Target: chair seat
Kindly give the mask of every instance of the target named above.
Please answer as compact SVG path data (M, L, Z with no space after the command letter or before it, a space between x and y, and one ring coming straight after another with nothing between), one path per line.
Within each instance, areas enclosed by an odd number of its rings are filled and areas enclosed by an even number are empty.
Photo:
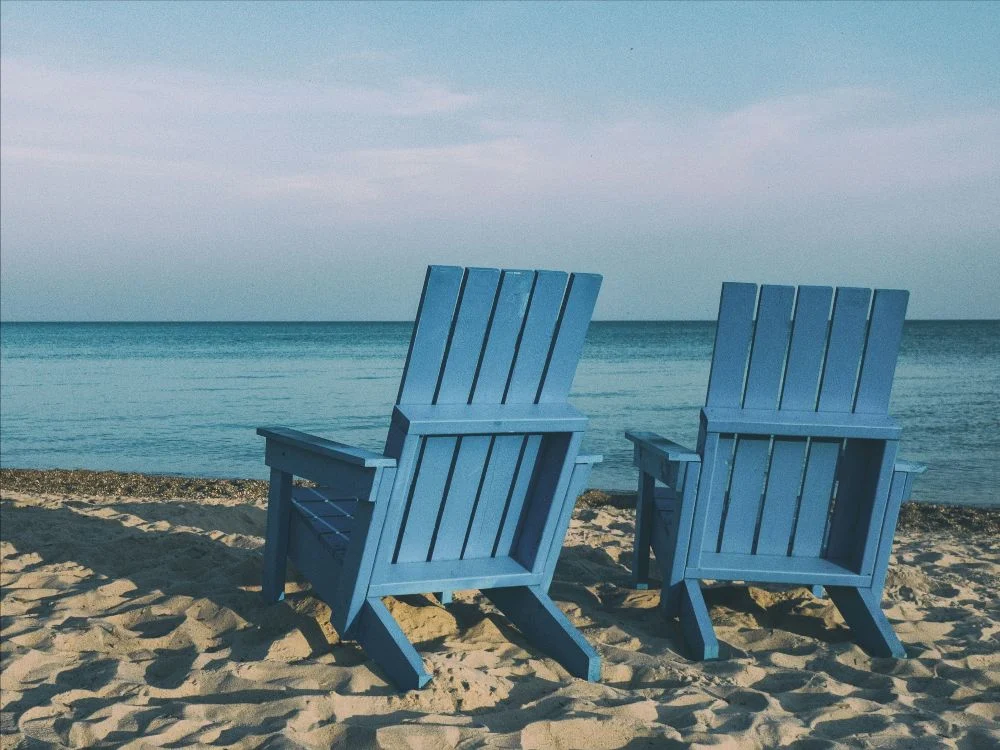
M338 498L332 488L312 488L296 486L292 491L292 507L315 533L334 556L338 559L342 557L349 543L354 524L357 498Z

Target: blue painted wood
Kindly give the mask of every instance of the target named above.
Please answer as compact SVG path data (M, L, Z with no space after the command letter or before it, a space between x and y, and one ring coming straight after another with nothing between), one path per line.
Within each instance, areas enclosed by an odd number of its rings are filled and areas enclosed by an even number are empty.
M600 275L575 273L571 275L567 288L563 306L537 398L538 403L548 403L566 400L568 396L583 347L602 279Z
M686 565L697 566L702 552L713 552L717 551L726 497L729 487L730 473L735 442L732 435L722 435L713 432L704 434L699 440L702 463L701 480L694 514Z
M443 360L450 336L464 276L463 268L430 265L427 271L397 398L396 404L421 403L432 403L435 394ZM388 433L384 453L389 456L398 457L406 432L393 422Z
M741 437L738 441L734 458L728 505L723 522L722 536L719 548L721 552L748 553L752 550L761 503L770 442L767 438Z
M441 513L436 534L432 542L430 556L432 560L460 559L465 545L466 534L474 512L491 446L491 438L480 436L461 438L445 504Z
M682 594L680 616L681 628L687 652L693 660L713 660L719 657L719 647L699 583L695 580L685 579L682 585Z
M743 403L745 409L777 409L791 326L791 314L795 291L794 287L788 286L764 285L761 289Z
M471 404L497 404L501 402L509 378L533 285L535 273L526 271L504 271L499 296L490 326L489 333L476 379Z
M418 689L424 687L432 677L426 671L419 655L410 643L380 598L370 597L364 604L359 615L347 635L357 640L369 655L373 657L392 682L404 690Z
M377 473L372 496L374 503L359 503L355 510L355 528L343 559L336 595L328 601L332 606L331 622L338 631L343 633L356 618L367 597L368 586L378 553L382 528L386 527L386 520L398 470L406 477L412 464L412 457L405 451L401 455L399 469L389 468Z
M870 344L865 350L854 409L858 413L886 414L888 408L897 358L902 339L903 327L908 299L908 292L901 290L875 290L868 336Z
M483 351L472 403L497 417L506 410L526 406L501 406L520 350L522 335L538 282L538 274L525 272L505 272L497 308L491 324L487 345ZM534 464L534 456L529 456L525 465L525 439L523 435L503 434L493 429L479 486L463 541L463 556L473 558L493 555L504 519L522 466L529 476ZM521 424L524 429L513 431L522 433L531 430L529 424Z
M409 435L502 435L511 434L583 431L587 424L587 417L565 402L544 404L484 404L462 405L420 405L395 407L394 416Z
M396 466L396 459L375 452L347 445L283 427L262 428L256 430L257 434L281 446L288 446L303 450L313 454L355 466L366 468Z
M902 656L903 652L878 606L900 505L908 495L917 467L895 460L901 429L887 410L906 310L907 292L848 288L771 286L724 284L706 405L702 410L697 453L702 462L686 461L685 449L650 433L625 433L635 446L633 460L640 473L633 571L637 584L648 580L648 554L652 546L664 577L660 608L667 617L679 612L687 643L698 658L718 651L697 582L702 579L799 584L811 587L819 596L825 586L866 649L878 654ZM697 477L695 486L676 487L688 473Z
M579 452L582 432L546 436L539 451L539 463L536 467L529 496L512 546L511 556L537 572L542 571L548 562L547 555L552 546L564 502L575 503L576 497L567 497L575 464L574 458Z
M725 433L739 433L745 435L794 436L888 439L897 439L902 431L896 421L887 415L820 412L806 412L786 410L758 410L705 407L701 411L705 415L707 431Z
M872 588L876 591L882 591L887 573L889 558L891 553L896 526L901 505L909 499L914 476L927 468L921 465L904 462L896 462L889 494L886 511L879 537L873 568Z
M284 588L286 569L286 562L291 505L292 475L272 468L270 478L262 583L262 594L266 601L276 602L284 598Z
M863 575L837 562L820 557L795 559L794 565L789 565L789 558L784 555L768 555L744 553L707 553L702 555L700 567L687 567L686 573L687 577L717 580L737 580L766 582L807 584L815 582L848 585L869 585L872 577Z
M588 461L577 461L573 466L568 487L562 499L561 507L551 523L552 527L547 536L543 536L538 555L542 562L542 589L546 591L551 583L577 498L585 489L591 470L592 463Z
M399 390L397 403L432 403L437 389L448 342L450 338L464 278L463 269L457 267L431 266L428 270Z
M456 448L456 437L432 437L425 440L412 488L408 507L404 515L397 548L394 557L394 562L408 562L425 561L429 558L431 539L437 524L440 506L450 483Z
M515 588L493 588L484 592L491 602L507 616L532 644L548 653L567 669L570 674L589 681L600 680L600 658L596 651L570 623L541 587L524 586Z
M709 379L707 405L737 407L743 405L744 379L753 331L757 291L756 284L725 283L722 288L712 364Z
M510 492L498 522L498 530L492 553L496 555L512 555L513 544L524 512L524 506L534 474L543 435L533 434L523 439L523 445Z
M654 509L654 492L655 482L654 477L642 470L640 465L639 481L637 490L636 525L633 550L632 571L632 587L639 590L646 590L649 586L649 571L650 549Z
M531 585L539 583L541 575L528 569L509 557L497 557L457 560L444 560L425 562L402 563L374 571L369 588L369 595L382 595L424 593L444 590L485 589L498 586Z
M288 516L288 555L332 609L331 623L346 637L356 637L397 685L418 688L429 679L418 656L381 603L380 596L435 591L444 602L455 589L479 588L515 606L514 622L571 670L593 680L600 674L597 655L544 595L552 577L575 500L598 456L579 456L579 444L587 420L565 402L581 351L601 279L589 274L429 267L383 456L282 428L263 428L266 461L276 473L272 493L280 493L293 474L313 479L322 486L296 489ZM280 517L272 522L268 538L281 539ZM273 544L270 556L284 558Z
M775 437L773 444L767 483L756 542L753 549L754 554L777 555L787 555L789 549L802 478L807 442L805 438L795 438Z
M859 644L872 655L883 657L906 658L906 652L881 609L880 600L880 593L867 588L832 586L826 586L826 591L841 613Z
M469 404L487 332L494 309L501 273L496 269L468 269L460 291L458 307L444 357L445 363L441 368L433 400L434 404Z
M841 441L821 439L811 439L804 475L803 485L792 546L792 556L796 558L818 558L822 551L829 514L838 460L841 448Z
M820 391L818 407L819 411L849 412L853 410L856 381L867 332L867 317L872 290L853 288L837 288L828 346Z
M797 293L793 326L782 392L781 406L782 410L811 411L816 407L820 377L826 348L832 295L834 290L830 287L800 286Z
M528 404L536 402L548 359L569 276L563 272L537 271L529 305L517 349L517 353L503 399L503 403L514 404L521 403Z
M467 532L462 555L466 559L492 556L504 511L520 462L524 442L521 438L502 436L494 439L488 464L479 492L478 501Z

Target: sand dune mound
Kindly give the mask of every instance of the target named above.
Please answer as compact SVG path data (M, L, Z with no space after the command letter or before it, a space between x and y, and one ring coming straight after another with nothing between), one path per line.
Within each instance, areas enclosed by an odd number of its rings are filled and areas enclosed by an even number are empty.
M659 592L628 589L633 513L612 507L581 507L574 519L551 593L605 660L601 684L578 681L527 645L516 629L475 592L461 592L446 610L422 595L389 600L390 609L422 654L435 678L425 690L399 694L356 644L342 641L328 624L329 612L301 582L290 582L286 602L269 608L259 600L259 569L265 514L262 502L239 497L181 500L4 493L2 504L2 747L125 746L325 747L346 742L381 748L500 747L550 748L729 747L994 747L1000 745L1000 553L990 535L936 533L900 535L888 581L887 612L912 658L904 661L873 659L856 647L834 607L802 588L713 586L706 592L725 658L713 663L692 663L680 655L677 625L664 622L655 611Z

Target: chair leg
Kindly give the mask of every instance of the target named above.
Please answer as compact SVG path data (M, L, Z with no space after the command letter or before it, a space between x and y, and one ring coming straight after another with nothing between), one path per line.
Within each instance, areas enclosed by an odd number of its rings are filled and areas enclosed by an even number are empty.
M402 689L406 690L423 688L432 677L426 672L421 658L379 597L371 597L365 601L357 617L348 630L346 636L359 642L367 653L385 672L392 682Z
M824 587L821 585L815 585L811 587L811 592L814 597L818 599L824 598Z
M438 600L440 604L445 605L450 604L453 599L453 591L443 591L441 592L436 592L435 595Z
M718 658L719 648L700 585L698 580L685 579L680 585L681 591L680 621L685 645L691 658L695 660L713 660Z
M665 583L661 591L661 596L659 604L660 613L667 619L672 619L680 613L684 588L683 581L679 583L671 585Z
M516 587L490 589L482 591L514 624L534 646L547 653L566 668L574 676L591 681L599 680L601 671L599 655L554 603L546 592L537 587L520 586Z
M292 475L272 468L270 478L262 577L262 595L267 602L276 603L284 598L284 588L286 573L286 563L291 506Z
M647 590L649 586L650 545L653 519L654 491L655 482L653 477L640 470L638 486L632 571L632 588L639 590Z
M906 652L881 608L881 591L849 587L827 586L826 591L851 629L859 645L874 656L885 657L906 658Z

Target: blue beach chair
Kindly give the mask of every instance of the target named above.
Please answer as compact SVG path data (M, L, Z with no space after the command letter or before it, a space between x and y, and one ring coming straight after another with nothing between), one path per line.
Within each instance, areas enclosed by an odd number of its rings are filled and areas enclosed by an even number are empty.
M287 556L332 610L332 624L345 637L357 640L399 688L420 688L430 679L419 655L381 601L385 596L437 592L445 602L453 590L480 589L537 648L548 653L575 676L595 681L600 675L599 656L553 603L547 593L576 499L599 457L578 455L587 419L566 402L601 282L599 275L434 266L429 267L383 455L283 428L261 428L256 432L266 438L266 463L271 468L262 592L270 602L282 599ZM293 475L315 481L316 489L293 486Z
M679 616L685 645L693 659L718 658L718 646L700 586L700 580L786 583L825 588L861 646L874 655L904 658L906 653L882 611L880 602L900 504L909 497L913 478L924 466L896 460L900 428L887 412L908 297L907 291L842 288L774 286L730 283L723 285L706 406L702 409L697 452L648 432L627 432L640 474L632 577L637 588L648 587L650 547L654 550L663 579L660 607L666 616Z

